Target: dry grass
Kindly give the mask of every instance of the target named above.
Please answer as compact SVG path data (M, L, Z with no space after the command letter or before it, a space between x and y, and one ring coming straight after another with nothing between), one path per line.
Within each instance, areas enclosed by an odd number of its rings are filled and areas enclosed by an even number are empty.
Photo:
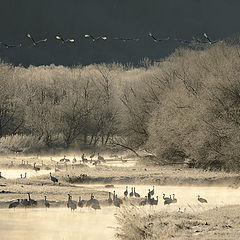
M11 135L3 137L0 138L0 152L3 153L9 153L14 152L18 150L20 150L24 152L33 151L35 151L43 147L43 142L36 137L37 136L28 135L24 135L14 134L16 135Z
M220 208L217 208L200 213L196 213L192 214L176 212L174 213L159 212L151 213L146 212L139 208L135 207L127 207L122 209L116 217L119 226L117 236L119 239L130 240L162 240L175 239L179 240L188 239L207 239L211 240L216 239L238 239L240 232L240 205L235 206L228 206Z

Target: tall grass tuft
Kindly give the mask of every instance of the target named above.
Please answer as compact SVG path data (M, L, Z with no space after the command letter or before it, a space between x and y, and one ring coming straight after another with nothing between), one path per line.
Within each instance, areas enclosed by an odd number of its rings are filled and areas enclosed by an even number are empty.
M122 208L119 212L116 217L118 225L117 234L116 233L117 238L124 240L158 240L156 239L166 240L171 238L177 235L179 236L178 230L182 230L176 227L183 222L180 218L176 219L174 214L169 215L168 213L160 212L153 212L149 213L149 211L143 209L138 207L132 206L127 206Z

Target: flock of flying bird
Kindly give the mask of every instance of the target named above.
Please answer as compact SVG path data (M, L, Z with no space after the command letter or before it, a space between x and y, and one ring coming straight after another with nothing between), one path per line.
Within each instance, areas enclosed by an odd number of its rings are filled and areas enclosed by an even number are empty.
M205 39L205 40L193 37L192 40L181 39L175 38L171 39L170 37L164 38L157 38L156 36L149 32L148 35L154 42L162 42L172 40L179 42L182 44L189 44L193 42L194 41L198 43L203 43L214 44L220 42L222 41L220 40L212 40L205 32L203 35ZM86 34L82 37L87 38L94 42L101 40L105 41L110 40L116 40L124 42L133 41L138 41L141 39L139 38L117 37L115 37L111 39L104 35L102 36L98 36L96 37L90 34ZM37 47L37 46L47 42L48 39L46 38L38 40L35 40L29 32L26 36L32 43L32 46ZM75 42L75 39L71 38L64 38L59 35L55 35L56 40L60 40L62 44L73 43ZM6 48L19 48L23 47L23 44L21 43L15 45L0 41L0 45L4 46Z
M128 186L126 186L126 190L124 191L124 195L123 199L119 198L115 191L108 193L108 199L101 202L105 206L109 206L114 205L115 207L119 207L130 199L135 198L141 198L140 194L136 192L135 186L131 188L131 192L128 191ZM95 210L101 209L100 201L95 198L93 193L92 193L89 200L83 200L80 195L78 202L72 199L72 195L68 194L67 207L73 211L77 209L77 207L82 208L85 206L91 208ZM9 204L9 208L24 207L35 207L39 204L37 201L31 198L30 193L26 193L28 194L28 199L17 199L17 201L14 201ZM157 195L155 200L154 196L155 192L153 185L153 189L148 191L147 196L139 202L139 206L151 205L150 206L158 205L159 200ZM169 205L177 202L177 198L175 198L175 194L173 194L168 197L163 193L163 205ZM43 202L46 208L50 208L51 204L57 204L53 201L48 201L45 195ZM207 199L201 198L198 194L197 200L201 203L207 203ZM56 180L56 178L52 177L50 173L51 180Z

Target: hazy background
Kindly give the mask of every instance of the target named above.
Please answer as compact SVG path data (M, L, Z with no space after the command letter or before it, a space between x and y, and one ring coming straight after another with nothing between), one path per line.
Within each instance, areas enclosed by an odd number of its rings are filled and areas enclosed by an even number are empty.
M123 63L130 62L136 63L146 56L152 59L158 59L170 54L179 44L173 41L162 43L155 43L146 35L150 31L158 37L165 37L169 36L190 39L193 35L202 36L202 32L206 32L214 39L221 39L233 35L239 31L239 26L240 16L239 12L240 6L240 1L236 0L135 0L128 1L124 0L43 0L39 1L33 0L11 0L5 1L1 0L0 15L0 30L1 28L0 41L12 44L21 42L27 47L19 49L7 49L0 47L0 58L16 65L20 64L27 66L31 64L36 65L56 64L71 65L118 61ZM135 37L139 37L143 39L138 42L100 41L94 43L82 37L86 32L94 35L105 34L110 38L118 36ZM47 44L42 44L40 48L29 47L31 44L30 40L26 38L26 33L30 33L37 39L48 38ZM64 37L72 37L77 41L73 44L63 45L55 39L55 34L60 34Z

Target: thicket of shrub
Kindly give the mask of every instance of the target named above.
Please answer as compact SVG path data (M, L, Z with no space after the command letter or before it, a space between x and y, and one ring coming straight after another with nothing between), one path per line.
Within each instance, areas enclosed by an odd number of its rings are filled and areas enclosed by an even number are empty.
M186 158L194 159L195 166L205 168L230 170L240 168L239 151L240 131L239 133L240 115L240 50L238 43L229 43L223 42L208 47L199 45L188 48L177 49L173 54L160 62L151 64L147 59L141 62L141 66L137 68L115 64L108 65L104 64L72 67L72 68L54 65L24 68L20 66L14 67L5 63L0 63L0 137L16 134L30 136L35 138L48 148L56 146L69 147L75 144L83 144L87 146L111 145L124 147L136 152L140 149L144 149L148 152L155 155L159 161L169 162L182 161Z

